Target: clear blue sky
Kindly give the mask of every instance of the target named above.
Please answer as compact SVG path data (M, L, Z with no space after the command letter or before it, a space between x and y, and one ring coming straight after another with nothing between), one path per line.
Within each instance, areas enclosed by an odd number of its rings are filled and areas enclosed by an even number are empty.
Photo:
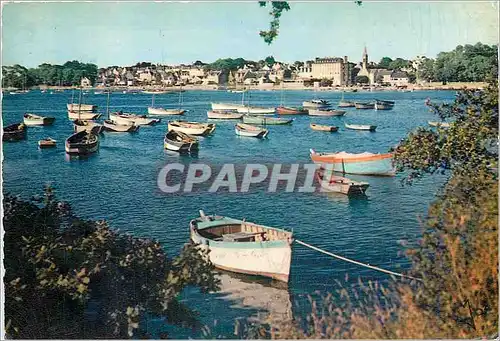
M291 3L292 10L283 14L279 37L270 47L257 34L262 29L267 29L269 22L268 9L259 7L257 1L238 3L115 3L11 3L3 5L3 65L17 64L34 67L44 62L61 64L68 60L77 60L94 63L101 67L112 65L130 65L140 61L168 63L189 63L199 60L210 62L222 57L241 57L256 61L272 54L276 59L290 62L324 56L348 56L351 61L361 61L363 46L367 46L370 60L377 61L384 56L410 58L420 55L434 57L438 52L452 50L456 45L479 42L495 45L498 41L498 5L495 1L447 2L365 2L360 7L350 0L346 2Z

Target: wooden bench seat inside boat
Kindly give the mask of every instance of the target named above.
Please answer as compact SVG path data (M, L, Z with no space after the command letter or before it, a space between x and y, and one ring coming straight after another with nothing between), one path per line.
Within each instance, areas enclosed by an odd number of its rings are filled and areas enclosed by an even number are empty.
M283 240L288 238L290 233L276 230L250 223L244 223L240 224L233 224L221 225L205 229L199 230L200 235L206 238L216 241L239 242L251 242L279 240Z

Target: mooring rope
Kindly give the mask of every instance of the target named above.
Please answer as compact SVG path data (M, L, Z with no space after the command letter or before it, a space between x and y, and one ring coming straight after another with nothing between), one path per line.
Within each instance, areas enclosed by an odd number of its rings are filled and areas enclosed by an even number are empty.
M386 273L396 276L407 278L419 281L422 281L422 279L410 276L384 269L357 261L338 255L332 253L321 249L311 245L299 240L295 239L295 242L319 252L341 260L355 264L375 270Z

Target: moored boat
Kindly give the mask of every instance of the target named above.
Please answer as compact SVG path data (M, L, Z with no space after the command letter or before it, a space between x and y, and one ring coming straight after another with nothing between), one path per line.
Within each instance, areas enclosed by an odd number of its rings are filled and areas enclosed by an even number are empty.
M384 102L379 101L375 102L375 110L392 110L394 106L394 104L392 104L385 102Z
M207 111L207 117L210 119L241 119L243 116L243 114L226 111L215 111L211 110L213 111Z
M93 134L86 131L81 131L70 136L65 142L65 150L67 154L74 155L86 155L91 154L97 151L99 147L99 139L98 135Z
M30 113L25 113L23 117L23 121L26 126L46 126L51 125L55 122L55 117L45 117Z
M190 239L202 249L209 251L208 256L216 268L234 272L268 277L285 282L289 280L292 251L293 233L282 229L260 225L246 221L220 216L207 216L200 210L200 217L192 220L190 224Z
M68 111L68 118L71 120L81 119L84 120L94 120L99 118L100 116L101 115L96 113L90 112L86 112Z
M74 132L76 133L81 131L85 131L90 132L94 134L99 134L101 133L103 129L103 125L100 124L96 122L88 120L82 120L78 119L73 121Z
M375 131L377 127L376 125L365 125L351 124L347 124L346 122L345 127L347 129L356 130L371 131Z
M3 133L2 140L5 141L18 141L22 140L26 138L26 125L23 123L16 123L7 126L3 128Z
M338 131L338 127L334 126L322 125L311 123L310 125L311 129L318 131L336 132Z
M348 178L336 176L332 172L327 169L320 167L316 172L315 176L322 190L325 191L339 193L347 195L365 194L365 193L369 186L368 182L360 182L354 181Z
M244 116L243 117L243 123L249 124L264 125L285 125L293 123L293 119L289 119L270 117L258 117L246 115Z
M345 101L341 100L340 102L339 100L338 107L344 108L345 107L355 107L355 103L350 101Z
M308 113L308 111L303 108L298 108L281 106L279 107L277 107L276 110L277 114L282 115L307 115Z
M38 144L40 149L51 148L56 147L56 140L49 137L38 141Z
M67 110L70 111L79 112L77 111L86 112L96 112L98 106L89 104L67 103Z
M109 116L110 119L118 124L127 125L137 125L135 126L144 125L153 125L161 122L161 119L149 118L145 115L139 115L130 113L117 112L113 113L110 113Z
M140 126L132 124L131 125L127 124L125 125L121 124L117 124L117 123L111 120L106 120L103 122L103 126L104 130L111 132L135 132L139 130Z
M317 100L305 101L303 103L303 107L308 109L312 108L313 109L317 109L326 108L330 106L331 105L329 101L319 99L315 99Z
M170 109L154 107L148 107L148 114L151 115L163 116L174 115L183 115L186 111L187 110L179 109Z
M437 127L448 128L450 127L450 123L445 122L433 121L428 121L428 124L433 127Z
M387 104L389 105L393 105L393 106L395 105L395 101L382 100L376 99L375 101L379 103Z
M244 107L244 105L243 104L233 103L211 103L212 110L215 111L235 111Z
M394 176L395 172L392 165L393 155L392 153L379 154L369 153L367 152L354 154L345 152L333 153L318 153L311 149L310 154L312 161L317 164L331 164L331 170L338 172L351 174L370 175Z
M211 134L216 128L215 124L211 123L190 122L186 121L172 121L168 123L168 130L174 130L182 132L189 135L196 135L205 136Z
M375 107L375 103L369 102L355 102L355 105L356 109L374 109Z
M307 113L311 116L341 116L345 115L346 111L341 110L321 109L309 109L309 113Z
M244 106L237 109L236 109L238 113L256 115L270 115L275 113L276 109L273 107L266 108L262 107L248 106Z
M235 125L235 133L240 136L251 137L261 138L265 138L268 134L269 131L266 129L257 127L247 124L241 123L239 123Z
M191 136L180 131L173 130L169 130L166 134L164 138L164 148L169 150L181 152L193 152L197 151L199 147L199 143L197 139L193 136Z

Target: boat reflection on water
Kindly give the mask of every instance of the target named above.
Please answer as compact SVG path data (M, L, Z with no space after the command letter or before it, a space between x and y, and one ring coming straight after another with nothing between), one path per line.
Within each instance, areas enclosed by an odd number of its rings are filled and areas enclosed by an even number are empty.
M250 309L254 311L246 320L251 323L258 322L285 321L292 318L292 305L287 283L257 276L246 275L217 270L219 273L220 284L219 299L231 301L231 308Z

